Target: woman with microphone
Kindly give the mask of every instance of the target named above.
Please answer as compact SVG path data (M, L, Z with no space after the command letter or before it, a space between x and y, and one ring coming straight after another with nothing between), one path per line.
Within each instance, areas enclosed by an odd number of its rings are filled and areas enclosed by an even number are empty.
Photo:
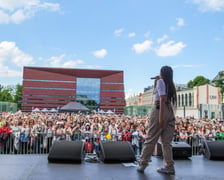
M173 71L171 67L167 66L163 66L160 70L160 76L155 77L154 96L154 105L149 122L149 127L146 138L144 144L143 151L141 157L139 161L139 165L137 169L139 172L143 172L148 165L148 163L153 153L156 144L160 136L162 144L164 166L156 171L167 174L175 174L174 164L172 152L172 143L173 135L175 128L175 118L174 114L173 109L176 105L177 98L176 94L176 90L173 81Z

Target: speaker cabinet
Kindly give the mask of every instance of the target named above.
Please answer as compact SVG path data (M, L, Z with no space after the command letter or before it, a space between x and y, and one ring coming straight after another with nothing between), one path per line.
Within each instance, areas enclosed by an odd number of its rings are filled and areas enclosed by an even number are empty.
M131 142L125 141L105 142L102 142L101 140L100 144L100 148L99 155L100 160L104 162L105 163L111 163L128 162L134 162L136 159L134 151L130 143Z
M174 142L173 140L172 145L173 159L185 159L192 156L192 149L190 145L184 142ZM163 157L162 149L162 145L161 142L158 142L157 145L157 156Z
M205 141L204 144L204 157L208 158L206 159L215 160L224 160L224 141Z
M84 142L80 141L77 142L73 141L55 141L54 144L53 144L48 156L48 161L52 163L81 163L83 159L85 154L84 151Z

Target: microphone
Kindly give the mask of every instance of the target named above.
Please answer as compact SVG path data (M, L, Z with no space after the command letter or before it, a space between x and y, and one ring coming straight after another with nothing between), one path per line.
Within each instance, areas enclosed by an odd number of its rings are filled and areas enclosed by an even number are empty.
M151 77L150 79L154 80L159 78L158 74L157 76Z

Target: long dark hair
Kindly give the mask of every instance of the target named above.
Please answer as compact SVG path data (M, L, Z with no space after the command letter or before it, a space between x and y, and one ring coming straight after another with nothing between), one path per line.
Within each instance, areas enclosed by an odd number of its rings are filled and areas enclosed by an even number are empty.
M177 99L176 90L173 80L173 71L171 67L169 66L163 66L160 71L160 73L162 77L162 79L163 79L166 86L167 101L170 101L175 107L177 104Z

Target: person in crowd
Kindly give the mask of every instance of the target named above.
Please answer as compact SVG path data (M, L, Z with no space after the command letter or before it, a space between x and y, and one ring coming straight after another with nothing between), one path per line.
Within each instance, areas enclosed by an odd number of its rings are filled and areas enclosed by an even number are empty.
M1 128L0 126L0 153L5 154L3 153L7 153L8 155L9 151L9 140L11 132L9 125L10 124L6 121L4 122L3 123Z
M216 136L216 140L219 141L223 141L224 139L224 133L221 129L221 127L217 127Z
M41 118L40 117L37 121L37 124L34 125L31 133L34 138L34 153L39 154L37 153L42 153L43 151L43 141L45 130L46 128L44 123L43 123Z
M117 139L118 141L122 141L122 134L123 130L121 124L122 123L119 123L117 129Z
M180 141L180 133L178 125L175 125L175 129L174 134L173 141L177 141L175 142Z
M108 123L104 123L100 136L101 141L107 141L110 139L106 138L109 133Z
M207 140L211 141L215 141L216 136L216 132L213 128L212 124L208 124L210 125L206 126L207 128L206 127L206 132L205 136Z
M118 137L118 131L116 125L115 127L115 123L113 120L112 123L109 129L109 134L111 134L112 138L111 140L113 141L117 141Z
M28 150L28 144L30 140L30 130L28 125L28 121L23 121L23 123L19 130L20 134L19 137L20 143L19 147L20 151L20 154L27 154Z
M54 129L53 134L54 135L53 138L53 143L54 141L65 140L64 127L64 123L57 123L57 124Z
M131 142L131 136L130 127L128 126L124 129L126 130L122 132L122 141L127 141Z
M145 127L141 124L140 123L139 130L139 155L141 155L144 143L146 136L146 132Z
M133 130L131 136L131 141L132 147L135 153L135 155L138 155L139 143L139 133L138 126L137 125L133 125Z
M189 143L191 146L193 150L192 153L193 151L193 155L197 155L198 151L199 153L200 143L200 138L198 132L197 134L197 130L196 128L192 128L190 133L189 134L189 142L191 143Z
M139 163L137 170L140 172L144 172L153 153L156 144L160 136L161 139L163 152L164 163L164 167L157 169L159 173L171 174L175 174L174 162L172 155L172 147L171 143L172 141L175 128L175 118L173 110L173 106L176 107L177 98L176 91L173 80L173 71L171 67L167 66L163 66L160 70L160 77L157 76L155 81L154 98L155 107L152 111L149 123L149 128L146 139L144 145L142 154Z
M89 123L89 122L85 124L85 129L83 131L83 136L84 140L91 140L92 136L92 132L91 127Z
M46 137L45 137L47 142L45 143L47 143L47 147L46 148L48 154L49 152L49 151L52 145L53 137L53 130L54 132L53 121L50 119L47 120L46 131Z
M185 129L186 128L182 128L180 134L180 141L186 142L187 144L188 140L188 134Z
M96 123L93 125L92 136L93 146L95 153L98 153L99 151L100 135L100 131L98 123Z
M65 135L65 140L70 141L72 140L72 134L73 136L71 125L70 123L65 123L65 125L64 132L63 132Z
M19 124L18 119L14 119L13 123L10 127L11 131L10 142L10 148L11 152L14 152L12 153L17 154L17 152L19 149L19 131L20 127Z
M35 138L33 134L32 133L33 127L35 123L34 119L32 118L30 119L29 119L28 123L29 129L30 139L29 146L28 150L29 148L28 153L33 153L34 151L34 140Z
M78 122L72 130L72 133L73 141L77 141L81 140L81 138L83 131L81 128L80 122L79 124Z

